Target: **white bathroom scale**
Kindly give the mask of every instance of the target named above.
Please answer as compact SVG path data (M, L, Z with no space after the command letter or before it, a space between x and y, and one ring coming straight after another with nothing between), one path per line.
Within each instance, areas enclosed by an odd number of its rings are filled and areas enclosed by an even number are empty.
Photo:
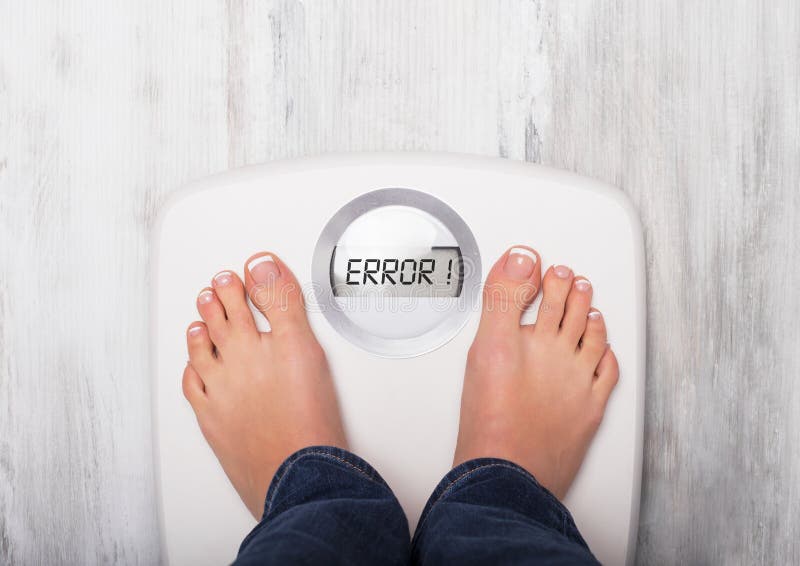
M243 263L254 251L274 251L289 265L304 288L310 324L328 356L351 449L372 464L395 491L413 530L429 494L451 467L457 435L461 389L466 357L480 317L481 285L491 265L510 245L525 244L539 250L544 266L563 263L592 281L594 292L593 304L603 313L622 374L595 439L565 502L593 552L603 564L631 564L635 553L641 475L645 354L645 267L641 226L632 204L620 190L597 181L545 167L500 159L446 154L391 153L332 155L238 169L197 182L176 194L163 209L154 236L152 318L156 456L163 562L177 566L230 564L244 536L256 525L207 445L181 389L181 376L187 360L185 330L197 318L195 297L217 271L231 269L242 275ZM522 321L534 323L538 300ZM261 329L269 327L259 314Z

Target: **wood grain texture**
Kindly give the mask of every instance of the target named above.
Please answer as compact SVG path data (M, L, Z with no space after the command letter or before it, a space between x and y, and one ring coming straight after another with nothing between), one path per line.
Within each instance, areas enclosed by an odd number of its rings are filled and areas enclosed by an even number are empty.
M493 155L554 165L615 183L633 197L645 226L648 260L648 376L643 494L637 562L644 564L715 564L800 563L800 385L800 294L800 8L795 0L621 1L447 1L437 2L159 1L0 1L0 562L14 564L151 564L159 560L151 454L147 330L148 235L159 203L186 180L240 165L323 152L362 150L441 150Z

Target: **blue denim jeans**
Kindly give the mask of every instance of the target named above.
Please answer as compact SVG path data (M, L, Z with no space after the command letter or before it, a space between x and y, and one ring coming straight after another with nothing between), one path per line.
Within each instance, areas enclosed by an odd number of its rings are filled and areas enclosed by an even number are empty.
M527 471L507 460L484 458L465 462L448 473L435 489L424 509L414 536L410 538L406 517L388 485L368 463L348 451L331 447L309 447L294 453L278 468L267 493L263 518L241 545L235 565L324 565L553 564L597 564L566 508Z

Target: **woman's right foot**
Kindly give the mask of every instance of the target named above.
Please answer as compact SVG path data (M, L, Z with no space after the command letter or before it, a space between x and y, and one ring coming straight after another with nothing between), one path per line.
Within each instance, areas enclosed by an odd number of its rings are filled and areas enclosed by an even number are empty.
M560 499L564 497L580 467L592 439L602 419L608 399L619 377L617 360L606 342L606 329L601 312L591 308L592 287L587 278L577 277L565 266L550 266L541 281L541 262L537 253L525 247L515 247L506 252L492 268L484 290L483 312L478 332L469 353L462 398L460 427L454 465L478 457L493 457L507 459L525 468L545 487ZM521 315L538 294L541 285L543 297L535 326L520 326Z
M211 287L202 290L197 300L197 308L203 320L192 323L187 330L189 361L183 376L183 390L196 414L201 429L233 485L255 518L261 517L268 487L278 466L295 451L313 445L347 446L333 383L324 354L307 321L300 285L286 265L274 255L259 253L246 262L244 283L233 271L221 271L213 278ZM247 295L270 323L272 332L259 333L246 300Z

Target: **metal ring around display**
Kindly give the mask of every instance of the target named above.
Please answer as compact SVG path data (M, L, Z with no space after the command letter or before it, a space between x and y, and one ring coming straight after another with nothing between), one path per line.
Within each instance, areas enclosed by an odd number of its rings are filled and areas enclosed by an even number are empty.
M400 358L417 356L434 350L451 340L463 327L472 311L479 304L481 275L481 262L476 240L468 226L455 210L437 198L427 193L407 188L384 188L371 191L352 200L335 213L321 232L313 255L312 266L313 291L319 308L333 328L352 343L379 356ZM454 299L457 303L451 315L444 319L441 323L424 334L410 338L391 339L374 335L355 324L342 310L333 294L330 278L330 263L334 248L349 225L360 216L374 209L393 205L407 206L426 212L439 220L452 234L461 250L462 259L464 263L464 277L460 296Z

